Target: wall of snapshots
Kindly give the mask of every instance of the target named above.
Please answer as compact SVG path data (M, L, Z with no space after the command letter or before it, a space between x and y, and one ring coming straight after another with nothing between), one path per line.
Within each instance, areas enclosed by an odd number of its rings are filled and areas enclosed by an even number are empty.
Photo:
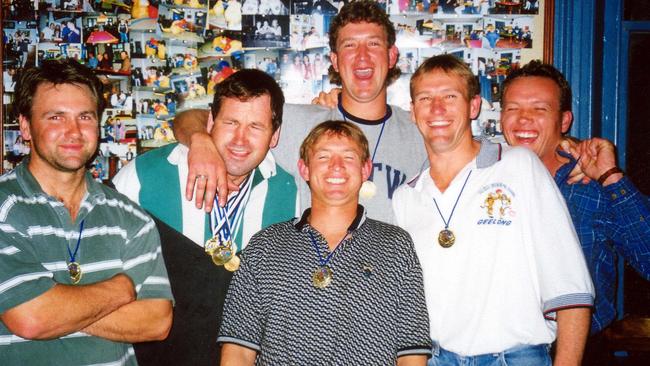
M16 77L23 68L53 58L73 58L93 69L105 84L105 96L108 107L101 118L99 154L90 168L97 180L107 180L139 153L175 141L171 127L175 114L187 108L208 108L215 85L241 68L258 68L273 76L284 90L286 100L291 103L309 103L318 93L332 88L328 78L330 21L347 1L309 0L2 0L3 22L3 131L4 143L3 170L12 169L30 150L29 142L22 139L12 104ZM472 126L474 134L501 139L499 120L501 84L509 71L522 65L522 54L542 47L541 13L542 1L448 0L378 0L379 4L390 16L397 30L397 45L400 51L398 63L403 75L389 87L389 103L409 109L408 80L422 60L437 54L450 53L464 60L481 79L482 113Z

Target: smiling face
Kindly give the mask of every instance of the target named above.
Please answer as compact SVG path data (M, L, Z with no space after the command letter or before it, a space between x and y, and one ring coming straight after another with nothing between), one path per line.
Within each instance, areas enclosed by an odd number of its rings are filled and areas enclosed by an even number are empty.
M86 86L75 84L60 84L42 83L37 88L33 98L30 121L26 116L19 116L21 134L25 140L31 140L33 147L30 160L30 169L36 169L44 173L57 171L58 172L74 173L84 171L86 162L91 158L97 148L98 130L97 103L90 89Z
M572 118L572 113L568 111L562 112L560 108L560 88L552 79L543 77L534 76L530 77L523 77L513 80L504 91L502 99L501 125L505 138L510 145L517 146L522 146L530 149L537 154L547 167L552 168L553 163L558 161L556 150L560 142L562 134L569 129Z
M361 23L349 23L339 30L335 52L330 55L333 67L340 73L343 86L342 98L351 100L358 103L367 103L379 99L385 104L386 92L386 79L389 69L394 66L397 60L398 52L396 46L389 47L387 37L382 27L375 23L359 22Z
M301 177L310 184L312 207L329 207L356 206L361 185L368 178L371 171L371 163L369 159L363 160L364 155L360 146L350 137L329 132L322 135L307 152L307 161L300 159L298 164Z
M423 136L428 152L436 154L451 152L471 146L472 136L469 122L479 114L481 101L480 96L474 96L471 100L467 99L467 86L459 75L435 69L421 75L412 81L412 92L413 98L411 107L411 116Z
M225 161L228 177L235 184L241 183L245 177L259 165L265 157L269 149L277 145L279 130L273 131L272 122L272 115L270 98L267 94L242 101L236 98L223 97L218 115L214 119L214 126L211 131L211 136L220 155Z

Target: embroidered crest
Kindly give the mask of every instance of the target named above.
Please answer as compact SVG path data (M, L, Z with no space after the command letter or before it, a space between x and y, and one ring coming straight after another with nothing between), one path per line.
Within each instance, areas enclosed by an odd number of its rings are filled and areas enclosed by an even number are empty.
M480 219L477 223L480 225L510 225L511 219L515 216L515 212L512 206L512 197L502 188L495 188L497 189L485 191L486 195L482 205L480 207L484 209L488 217L487 219Z

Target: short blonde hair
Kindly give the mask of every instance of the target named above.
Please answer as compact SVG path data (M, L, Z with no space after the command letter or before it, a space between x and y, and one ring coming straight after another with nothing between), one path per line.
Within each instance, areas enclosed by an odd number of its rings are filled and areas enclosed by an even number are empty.
M323 135L330 135L341 136L349 138L357 144L361 151L361 160L365 162L370 158L368 143L368 141L362 130L354 124L350 122L338 120L329 120L319 124L313 128L301 144L300 151L300 157L305 163L309 163L309 155L314 146Z

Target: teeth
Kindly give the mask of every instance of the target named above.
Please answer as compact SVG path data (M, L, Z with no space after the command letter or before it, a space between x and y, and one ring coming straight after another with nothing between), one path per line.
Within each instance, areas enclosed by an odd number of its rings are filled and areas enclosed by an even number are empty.
M534 132L518 132L514 135L517 137L522 138L534 138L538 137L538 133Z
M357 69L356 71L355 69L355 74L358 76L364 77L365 76L370 76L372 72L372 69Z
M343 178L329 178L325 181L331 184L341 184L345 183L346 180Z
M430 127L442 127L447 126L451 124L451 122L447 121L431 121L426 124Z

